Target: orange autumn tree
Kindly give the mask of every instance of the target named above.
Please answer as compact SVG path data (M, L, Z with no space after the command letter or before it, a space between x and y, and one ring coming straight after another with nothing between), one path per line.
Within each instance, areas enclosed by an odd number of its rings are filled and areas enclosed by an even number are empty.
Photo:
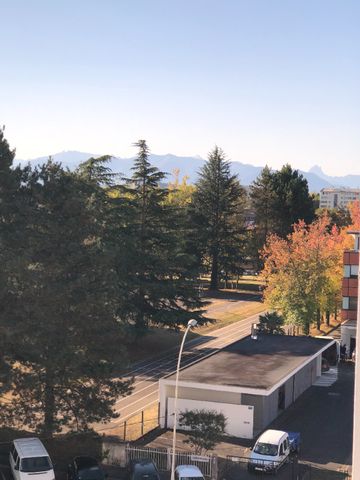
M360 229L360 201L356 200L349 205L349 209L351 218L352 224L349 228L349 230L354 230L359 231Z
M269 236L262 253L264 264L263 274L266 281L264 300L268 307L281 313L287 325L301 326L305 334L309 334L310 326L314 321L319 320L321 315L325 313L336 312L341 298L342 262L343 250L348 241L344 232L339 231L336 227L331 228L328 216L323 216L308 226L302 221L295 225L292 232L285 240L275 235Z

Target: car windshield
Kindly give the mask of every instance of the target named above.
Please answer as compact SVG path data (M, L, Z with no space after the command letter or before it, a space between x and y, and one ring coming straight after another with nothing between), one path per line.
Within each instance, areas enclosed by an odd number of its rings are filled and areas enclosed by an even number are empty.
M133 477L134 480L159 480L159 479L158 475L154 472L135 472L134 476Z
M254 452L263 455L276 456L278 452L278 446L273 444L263 443L258 443L255 445Z
M180 480L200 480L204 477L196 476L198 477L180 477Z
M49 457L46 456L42 457L22 458L20 466L20 471L25 472L36 472L47 471L53 468L52 467Z
M104 480L104 475L103 471L98 467L100 466L95 466L87 469L83 469L78 471L78 477L82 480Z

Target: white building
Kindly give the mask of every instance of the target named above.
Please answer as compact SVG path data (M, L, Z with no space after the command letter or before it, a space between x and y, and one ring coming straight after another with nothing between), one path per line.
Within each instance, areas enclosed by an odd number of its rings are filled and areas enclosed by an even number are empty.
M227 433L232 436L252 439L262 431L273 420L299 397L303 392L317 381L322 374L322 357L326 358L330 364L336 363L336 345L334 340L326 338L297 337L281 335L266 335L260 334L257 341L247 337L230 345L211 356L185 369L180 372L177 406L178 414L183 411L199 409L214 410L225 415L227 419ZM163 428L173 428L174 409L175 375L160 380L160 423Z
M348 208L349 203L351 203L356 200L360 200L360 189L350 188L323 188L320 192L320 208L330 208L328 209L337 208Z

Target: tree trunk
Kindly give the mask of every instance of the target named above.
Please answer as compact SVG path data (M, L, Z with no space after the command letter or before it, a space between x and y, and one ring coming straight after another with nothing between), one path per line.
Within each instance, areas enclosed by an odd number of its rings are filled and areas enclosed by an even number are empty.
M216 252L213 253L212 262L211 276L210 285L210 289L213 290L217 290L218 288L218 253Z
M320 330L321 324L321 316L320 309L317 309L316 315L317 329Z
M44 389L44 435L51 438L54 432L55 422L54 416L55 414L55 398L53 380L54 375L52 371L48 368L46 368L45 384Z
M326 325L329 326L330 326L330 311L326 311Z

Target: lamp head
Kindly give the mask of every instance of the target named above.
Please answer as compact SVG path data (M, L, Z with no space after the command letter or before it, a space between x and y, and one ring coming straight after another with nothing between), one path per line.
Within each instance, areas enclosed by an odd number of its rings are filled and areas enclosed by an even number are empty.
M195 327L197 325L197 321L194 319L190 319L188 322L187 326L193 328L191 327Z

